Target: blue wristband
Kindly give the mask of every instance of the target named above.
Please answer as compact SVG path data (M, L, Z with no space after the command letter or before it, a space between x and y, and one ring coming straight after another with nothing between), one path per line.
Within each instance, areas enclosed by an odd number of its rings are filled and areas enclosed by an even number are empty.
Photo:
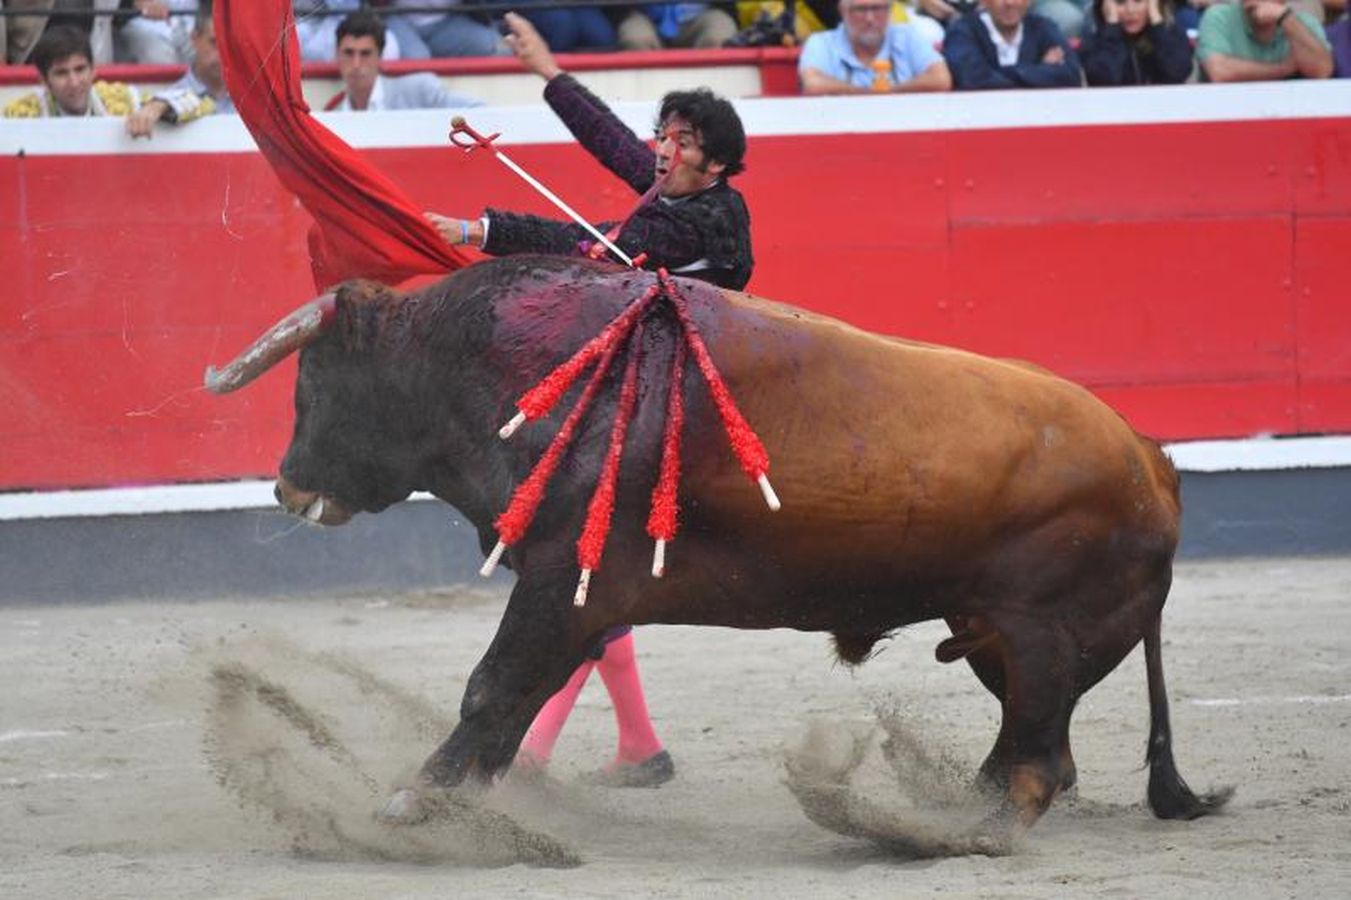
M469 242L469 224L467 220L461 220L461 234L462 238L461 243L467 245Z

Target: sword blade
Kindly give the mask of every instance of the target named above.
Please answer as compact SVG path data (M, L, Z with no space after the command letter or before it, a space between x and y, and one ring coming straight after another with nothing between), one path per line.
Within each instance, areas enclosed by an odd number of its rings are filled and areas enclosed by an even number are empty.
M597 229L549 189L500 151L494 150L495 157L552 203L577 224L581 226L627 265L634 267L633 260Z

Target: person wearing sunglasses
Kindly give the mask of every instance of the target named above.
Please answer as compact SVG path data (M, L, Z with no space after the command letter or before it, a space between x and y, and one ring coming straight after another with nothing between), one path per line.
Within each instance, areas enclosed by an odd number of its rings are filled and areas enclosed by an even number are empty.
M799 75L804 95L951 91L952 81L947 64L934 48L934 40L915 25L891 23L891 4L885 0L839 0L840 24L832 30L813 34L807 39L799 59Z

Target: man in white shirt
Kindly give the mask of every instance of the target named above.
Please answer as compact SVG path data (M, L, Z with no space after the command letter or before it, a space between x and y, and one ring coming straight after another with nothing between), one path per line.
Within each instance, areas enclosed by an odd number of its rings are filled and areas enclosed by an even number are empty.
M1002 89L1082 86L1082 76L1077 57L1060 30L1050 19L1028 11L1030 0L982 0L982 10L965 15L951 25L947 33L943 52L958 90Z
M360 11L345 17L337 28L336 62L345 88L324 106L327 111L367 111L481 106L483 102L475 98L447 91L436 76L430 73L415 73L403 76L389 77L380 74L379 68L386 37L385 25L379 16L370 11Z
M296 35L302 61L325 62L333 60L336 50L336 30L343 16L360 10L365 4L360 0L292 0ZM390 35L386 42L382 58L392 60L411 57L403 53L401 42L395 35Z

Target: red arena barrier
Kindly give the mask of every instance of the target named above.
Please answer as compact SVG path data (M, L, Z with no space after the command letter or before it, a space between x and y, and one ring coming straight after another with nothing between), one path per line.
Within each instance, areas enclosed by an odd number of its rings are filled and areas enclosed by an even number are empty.
M1089 386L1144 432L1164 439L1351 432L1351 306L1342 254L1351 244L1351 86L1329 82L901 97L738 100L750 137L747 172L737 180L751 208L757 265L749 290L879 331L1030 360ZM309 217L279 185L237 120L218 116L132 144L117 121L10 121L0 128L0 265L7 278L0 313L0 491L227 480L271 475L289 436L291 379L280 372L229 398L207 397L200 389L202 367L225 358L313 292L304 241ZM444 142L449 114L440 111L319 116L430 210L469 215L486 204L549 213L541 201L485 155L465 155ZM632 192L585 156L543 106L467 110L476 129L500 132L514 159L595 220L627 213ZM654 103L620 103L617 109L635 129L650 130Z

